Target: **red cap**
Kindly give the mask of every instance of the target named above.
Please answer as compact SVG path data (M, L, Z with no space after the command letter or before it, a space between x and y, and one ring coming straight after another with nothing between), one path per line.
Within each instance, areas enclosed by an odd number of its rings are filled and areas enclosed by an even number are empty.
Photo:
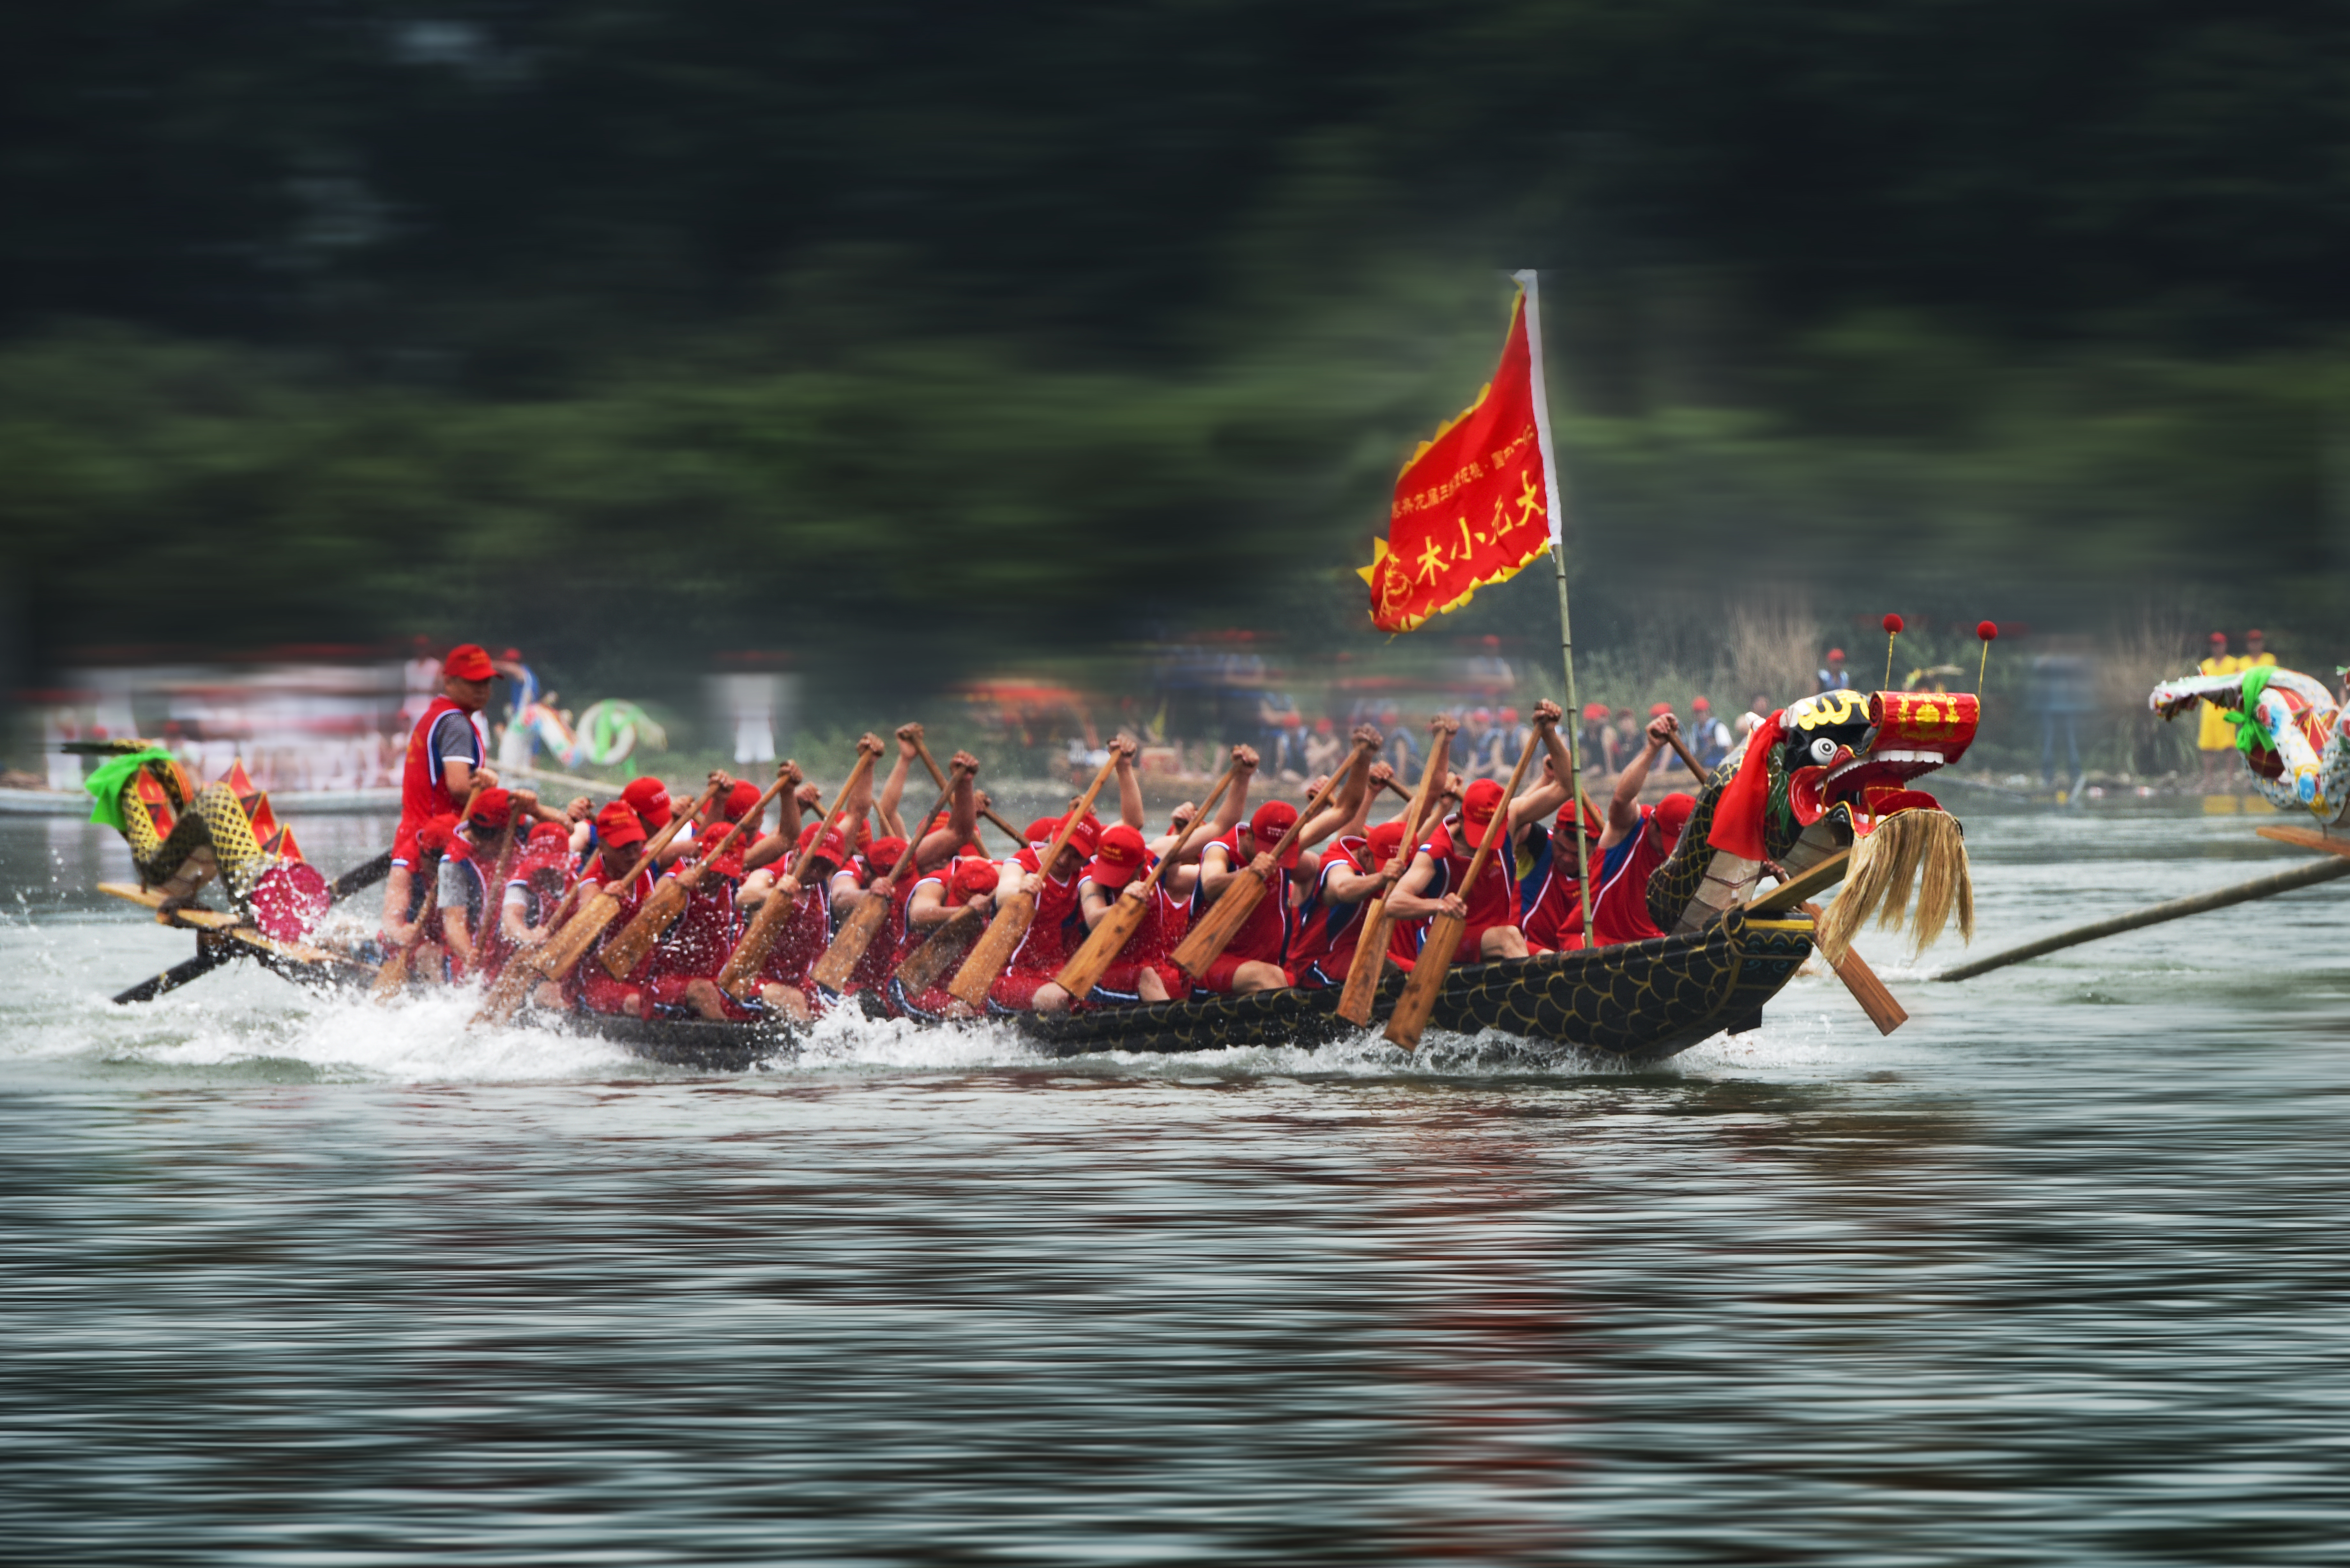
M1084 820L1080 820L1071 829L1065 846L1065 853L1073 850L1081 856L1090 858L1097 851L1100 835L1097 827Z
M543 846L568 846L569 830L565 825L549 822L540 822L531 831L526 841L527 846L535 848Z
M1385 867L1403 846L1406 824L1399 818L1372 826L1367 836L1368 852L1375 868Z
M956 865L950 888L953 894L963 899L993 892L999 884L1000 875L997 866L988 859L973 857L960 860Z
M431 818L418 832L417 840L420 848L429 854L439 854L447 850L451 844L457 819L453 814L446 814Z
M500 787L485 790L474 798L468 820L490 827L504 827L511 819L514 797L508 790Z
M1316 720L1313 727L1316 733L1326 735L1333 733L1335 729L1334 722L1326 716Z
M1057 831L1059 824L1059 818L1040 817L1032 821L1025 828L1024 837L1028 844L1040 846L1048 844Z
M758 805L764 817L764 807L760 805L760 789L747 782L737 782L724 798L723 810L727 821L743 821L754 807Z
M2264 640L2264 632L2257 628L2248 629L2246 635L2247 639L2261 639Z
M1604 817L1596 812L1582 810L1577 803L1571 802L1562 807L1555 819L1555 831L1561 835L1571 833L1579 816L1585 836L1596 843L1604 836L1605 825Z
M1827 659L1834 661L1845 659L1845 650L1839 648L1831 648L1826 656Z
M1500 722L1505 725L1514 725L1519 720L1519 711L1513 707L1503 707L1499 713Z
M1604 722L1608 716L1608 709L1604 702L1592 702L1585 705L1581 715L1586 721L1596 722Z
M1503 801L1503 785L1491 779L1479 779L1469 785L1463 797L1461 814L1463 838L1472 848L1481 846Z
M1121 825L1111 827L1100 836L1098 846L1086 874L1097 887L1107 888L1123 888L1142 869L1146 855L1145 843L1139 830Z
M2228 639L2226 633L2220 631L2215 631L2209 635L2208 641L2214 645L2224 646Z
M1294 729L1302 727L1302 716L1295 711L1285 711L1280 717L1279 722L1282 727Z
M509 647L504 651L502 658L507 662L519 664L522 660L522 655L519 649L514 647Z
M893 868L907 848L907 841L903 838L893 836L874 839L865 851L866 860L875 872L886 874Z
M1260 805L1249 824L1256 852L1268 853L1275 849L1281 838L1298 819L1297 810L1284 801L1271 800ZM1279 864L1284 867L1294 867L1297 862L1299 848L1294 842Z
M1710 711L1710 703L1707 698L1701 695L1694 698L1692 701L1692 708L1694 711Z
M1663 716L1672 712L1671 704L1665 702L1659 702L1651 705L1648 714L1651 718Z
M642 821L625 801L617 801L605 805L595 817L596 832L600 844L605 848L617 848L645 842L647 836Z
M810 823L804 828L797 841L797 848L805 852L815 844L815 857L829 860L836 867L846 867L850 857L848 845L837 827L825 836L820 845L816 843L816 832L824 825L819 821Z
M623 788L620 801L633 810L648 831L656 831L667 825L672 814L671 799L663 785L657 778L646 777L633 780Z
M1681 834L1696 805L1695 797L1685 793L1677 792L1665 796L1650 814L1649 825L1657 838L1657 848L1669 855L1679 843Z
M496 673L494 664L484 649L475 644L463 644L451 649L442 663L443 676L474 681L492 680Z

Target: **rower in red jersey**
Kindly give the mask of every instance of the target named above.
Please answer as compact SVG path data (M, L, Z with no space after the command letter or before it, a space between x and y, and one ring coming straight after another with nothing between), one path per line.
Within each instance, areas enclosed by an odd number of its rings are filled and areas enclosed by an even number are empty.
M743 929L734 898L745 874L742 857L755 839L756 820L744 821L760 804L757 786L732 780L714 773L712 783L721 786L696 843L668 875L674 877L712 852L737 821L744 826L692 887L685 908L651 952L650 994L653 1004L666 1014L723 1021L750 1019L757 1013L723 992L715 982Z
M1407 827L1401 817L1367 829L1365 821L1371 799L1393 777L1390 766L1383 762L1369 766L1370 784L1351 818L1338 828L1302 905L1285 966L1293 984L1311 988L1342 988L1363 929L1363 917L1369 901L1383 889L1379 872L1403 846Z
M806 824L791 853L795 862L799 849L812 847L802 879L791 877L791 862L779 859L746 876L734 899L747 920L766 898L780 892L794 896L794 904L760 971L762 1002L772 1012L803 1023L815 1015L817 990L809 973L830 942L833 933L829 904L830 888L837 875L853 858L846 839L837 827L817 838L825 824L818 819Z
M494 784L496 775L484 766L487 746L476 717L487 704L495 670L484 648L467 643L452 649L442 664L442 693L433 699L410 734L404 763L401 814L392 849L392 867L386 887L382 929L397 941L405 942L424 893L412 876L418 857L417 836L425 824L440 816L454 818L479 770L486 782Z
M1586 946L1579 877L1582 861L1573 836L1579 826L1586 836L1588 861L1596 884L1604 863L1602 843L1605 823L1594 814L1575 805L1562 805L1544 844L1535 848L1531 869L1521 880L1521 896L1525 913L1523 930L1529 950L1536 953L1577 950Z
M1195 989L1214 993L1242 994L1295 984L1289 956L1304 906L1320 878L1321 861L1306 851L1358 817L1365 806L1369 752L1358 745L1349 769L1331 798L1297 834L1277 863L1272 854L1299 818L1297 809L1283 801L1265 801L1247 821L1213 839L1203 848L1191 919L1199 919L1245 867L1253 866L1265 879L1265 891L1225 948L1196 982ZM1355 732L1376 751L1381 738L1367 725ZM1245 766L1232 794L1241 796L1251 773Z
M1170 867L1145 895L1149 905L1141 921L1086 999L1089 1002L1158 1003L1184 998L1189 992L1189 980L1170 956L1188 929L1190 902L1198 873L1195 849L1190 864ZM1180 829L1153 845L1146 843L1140 832L1121 823L1104 831L1077 890L1086 929L1097 928L1129 885L1177 845Z
M500 917L480 945L484 979L494 981L516 951L545 940L551 932L554 915L577 879L576 860L570 847L569 832L564 824L542 822L533 827L515 863L502 896ZM560 1008L559 993L543 996L541 1005ZM542 992L557 992L550 983L537 988Z
M1564 804L1571 763L1556 728L1561 711L1555 703L1542 701L1534 710L1536 731L1551 759L1544 782L1512 802L1504 800L1505 785L1486 778L1467 784L1457 813L1444 817L1425 834L1412 862L1388 899L1399 922L1426 920L1441 911L1465 916L1467 922L1452 961L1459 965L1528 956L1523 929L1516 854L1527 826ZM1471 860L1489 832L1506 835L1489 857L1474 888L1464 888Z
M652 956L649 953L626 978L613 980L601 961L601 952L626 929L654 888L658 875L650 864L629 875L647 838L638 816L624 802L615 801L605 806L597 815L598 853L582 879L613 894L620 908L570 974L568 994L573 1003L596 1012L646 1017ZM583 900L596 896L592 888L580 894Z
M961 856L920 877L912 888L907 907L905 933L895 959L898 964L912 955L940 927L967 909L974 912L973 943L993 913L993 898L1002 877L997 864L981 856ZM925 1022L974 1016L972 1010L950 993L946 987L971 944L966 942L953 963L943 968L936 981L920 992L909 994L893 974L889 985L893 1009Z
M1679 727L1677 718L1669 711L1650 719L1644 749L1628 763L1618 778L1610 805L1601 863L1593 873L1600 884L1594 898L1592 923L1595 947L1652 939L1665 935L1649 918L1646 895L1649 878L1672 855L1696 804L1693 796L1680 793L1670 794L1655 806L1642 807L1637 800L1654 763Z
M1098 846L1097 830L1083 820L1076 823L1051 867L1042 865L1042 856L1060 829L1059 820L1053 820L1043 842L1022 847L1012 864L1036 895L1035 911L1027 933L988 992L991 1012L1056 1012L1067 1009L1071 998L1053 981L1082 938L1084 927L1077 897L1077 880Z

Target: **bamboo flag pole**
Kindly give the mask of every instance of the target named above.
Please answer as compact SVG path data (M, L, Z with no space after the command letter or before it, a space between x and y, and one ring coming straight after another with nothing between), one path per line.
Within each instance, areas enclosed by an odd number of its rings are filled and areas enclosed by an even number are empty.
M1548 414L1545 368L1541 337L1538 271L1529 268L1513 275L1524 292L1524 320L1528 341L1532 400L1544 470L1544 492L1550 509L1548 519L1559 608L1562 660L1566 701L1563 718L1570 766L1567 783L1569 799L1580 802L1584 794L1580 782L1579 729L1581 715L1572 647L1568 587L1564 550L1565 499L1558 482L1554 441ZM1592 928L1588 836L1580 830L1575 834L1583 931L1587 942Z

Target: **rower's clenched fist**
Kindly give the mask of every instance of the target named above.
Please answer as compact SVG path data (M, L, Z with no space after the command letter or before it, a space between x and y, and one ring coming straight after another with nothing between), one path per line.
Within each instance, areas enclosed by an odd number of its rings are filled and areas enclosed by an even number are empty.
M1196 817L1198 810L1195 803L1187 801L1179 805L1170 815L1170 829L1180 835L1187 828Z
M1139 743L1132 739L1121 734L1111 740L1106 749L1123 764L1130 764L1131 761L1139 753Z
M1254 748L1244 744L1235 744L1231 751L1232 761L1243 772L1253 772L1259 765L1259 756Z
M873 732L868 732L860 736L858 745L860 753L878 757L886 750L884 742Z
M787 787L797 785L803 782L803 775L795 760L787 759L777 765L777 777L785 782Z
M814 811L820 805L822 797L820 787L812 782L801 784L795 792L794 798L803 811Z
M899 743L901 755L910 761L919 755L920 745L925 737L924 726L918 722L909 722L899 727L895 732L895 737Z
M1669 712L1657 716L1649 722L1646 731L1651 748L1660 748L1669 743L1671 738L1678 735L1679 727L1677 717Z
M735 780L723 769L712 769L707 776L706 783L709 787L723 795L733 789Z
M588 796L583 794L575 797L566 805L564 815L566 819L574 824L589 820L596 813Z
M960 771L975 776L980 768L980 763L975 755L966 751L956 751L950 760L950 772Z
M1533 710L1533 722L1538 726L1552 726L1559 722L1564 715L1560 704L1546 699L1536 701Z
M1460 721L1456 718L1442 712L1439 712L1431 717L1429 726L1430 733L1434 734L1440 731L1447 734L1457 733L1461 726Z
M1376 752L1384 745L1384 736L1375 726L1368 723L1363 723L1355 727L1352 737L1357 746L1366 751Z
M1375 790L1383 790L1395 779L1395 772L1391 765L1384 762L1377 762L1370 765L1367 775L1371 788Z

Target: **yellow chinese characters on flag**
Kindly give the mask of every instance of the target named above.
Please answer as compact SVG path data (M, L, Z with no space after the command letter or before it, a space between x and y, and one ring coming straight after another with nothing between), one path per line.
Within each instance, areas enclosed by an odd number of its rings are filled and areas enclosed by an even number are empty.
M1508 579L1543 553L1553 536L1538 401L1523 292L1520 293L1497 372L1471 406L1420 445L1400 473L1393 497L1388 537L1377 544L1374 563L1359 571L1369 585L1372 619L1385 631L1405 632L1468 602L1477 588Z

